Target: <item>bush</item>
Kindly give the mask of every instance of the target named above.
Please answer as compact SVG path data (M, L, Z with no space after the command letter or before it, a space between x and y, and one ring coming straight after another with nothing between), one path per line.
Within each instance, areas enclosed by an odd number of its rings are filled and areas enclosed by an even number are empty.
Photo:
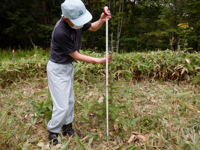
M109 72L111 79L118 80L123 77L127 78L126 79L135 81L136 80L152 79L167 80L185 80L190 81L198 72L200 64L199 60L200 58L200 54L195 52L196 53L191 53L180 51L176 52L168 50L162 51L143 53L139 53L135 52L133 53L119 54L113 53L113 59L109 66ZM12 60L6 59L1 60L0 73L1 84L11 83L14 81L18 81L21 79L30 78L36 76L42 77L46 77L46 65L48 61L49 53L42 55L39 51L35 51L31 56L22 57L17 59L15 64L13 64ZM91 78L95 78L100 79L105 77L105 64L97 64L87 63L79 61L75 61L75 80L82 82L89 82ZM81 53L95 57L106 57L102 54L93 52L85 51L81 51Z

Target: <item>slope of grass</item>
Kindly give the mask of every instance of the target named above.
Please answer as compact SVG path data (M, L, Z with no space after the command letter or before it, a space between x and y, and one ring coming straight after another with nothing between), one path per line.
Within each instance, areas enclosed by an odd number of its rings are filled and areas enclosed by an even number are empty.
M192 78L196 76L199 71L200 67L200 54L195 52L193 53L189 53L181 51L176 52L167 50L168 51L162 51L143 53L112 54L113 56L113 61L109 65L109 70L111 77L117 80L124 78L135 81L147 79L153 80L158 79L164 81L174 80L183 81L191 81ZM46 72L46 65L48 61L49 57L49 52L45 52L40 49L36 49L31 51L31 55L24 56L24 52L20 50L16 56L16 60L14 65L11 57L10 59L11 54L0 61L0 83L4 84L8 83L12 83L14 81L19 81L20 79L31 78L35 76L43 76ZM75 79L77 79L81 82L87 82L95 75L103 77L105 76L105 64L90 64L83 62L78 61L78 62L75 61L74 63L76 67L75 70ZM104 57L104 54L86 51L81 51L81 53L95 57Z
M94 149L98 150L105 149L116 149L120 150L141 149L200 149L200 90L200 86L190 83L192 77L198 73L200 64L199 59L200 55L196 53L175 52L171 51L157 51L159 52L119 54L113 54L113 61L109 65L109 126L110 136L106 137L106 114L105 91L105 64L90 64L82 62L75 62L75 71L74 86L76 101L74 112L75 112L74 126L76 130L84 135L84 139L65 137L61 136L59 140L62 145L59 149ZM30 55L26 55L19 51L18 55L23 57L16 57L16 61L13 65L12 58L4 57L0 63L0 141L1 149L49 149L48 140L47 124L51 116L52 106L51 98L48 88L46 74L46 65L50 54L36 49ZM103 54L80 51L84 54L97 57L103 57ZM195 80L199 81L198 75Z

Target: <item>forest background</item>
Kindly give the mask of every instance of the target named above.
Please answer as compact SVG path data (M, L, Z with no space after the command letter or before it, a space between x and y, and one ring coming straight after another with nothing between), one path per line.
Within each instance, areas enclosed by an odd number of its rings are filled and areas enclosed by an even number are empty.
M124 52L159 50L164 50L168 49L175 50L179 49L184 50L186 49L190 51L200 51L200 1L196 0L97 0L83 0L84 3L93 16L92 22L98 20L102 11L104 6L107 5L112 13L112 19L109 23L109 39L113 38L112 50L119 53ZM1 0L0 5L1 5L0 14L1 23L0 26L0 48L5 49L9 47L16 49L20 47L26 50L32 48L36 45L46 49L50 48L51 34L55 24L61 16L61 8L60 6L63 0L34 0L30 1L24 0L14 0L16 1ZM105 29L103 26L98 32L85 32L82 39L82 45L81 49L94 49L99 52L105 49Z

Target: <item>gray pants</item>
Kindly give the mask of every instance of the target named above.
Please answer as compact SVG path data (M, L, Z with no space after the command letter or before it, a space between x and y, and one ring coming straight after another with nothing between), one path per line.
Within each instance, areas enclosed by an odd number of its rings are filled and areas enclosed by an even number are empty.
M50 132L59 133L61 132L61 128L64 124L68 124L72 122L74 117L73 110L75 100L74 99L73 79L74 71L74 67L72 63L66 64L59 64L49 61L47 65L48 87L49 86L50 91L53 104L52 118L51 119L48 123L47 127Z

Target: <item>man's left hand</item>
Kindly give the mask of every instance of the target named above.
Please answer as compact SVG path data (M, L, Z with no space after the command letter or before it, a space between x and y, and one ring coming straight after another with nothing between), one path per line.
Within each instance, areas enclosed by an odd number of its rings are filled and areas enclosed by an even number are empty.
M109 10L107 15L104 14L106 13L102 13L100 17L100 19L104 22L106 22L106 15L108 18L108 20L112 18L111 15L110 11Z

